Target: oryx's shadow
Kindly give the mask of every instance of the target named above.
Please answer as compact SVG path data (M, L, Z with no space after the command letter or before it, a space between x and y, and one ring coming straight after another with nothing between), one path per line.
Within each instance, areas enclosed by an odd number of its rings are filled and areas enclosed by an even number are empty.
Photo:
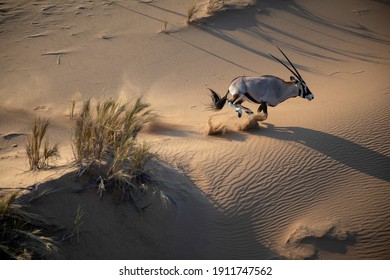
M381 180L390 181L390 157L384 155L380 153L341 137L324 132L300 127L275 127L274 125L267 123L263 123L269 128L263 129L259 135L287 141L294 141L306 146L358 171Z

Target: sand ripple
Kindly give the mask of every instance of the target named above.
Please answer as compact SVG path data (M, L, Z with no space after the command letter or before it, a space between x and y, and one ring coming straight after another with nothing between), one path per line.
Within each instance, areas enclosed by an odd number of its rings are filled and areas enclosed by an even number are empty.
M175 145L170 144L160 146L160 151L176 161L189 163L187 170L197 185L213 203L222 216L215 216L211 238L220 257L229 258L261 258L268 257L339 259L348 258L390 258L390 242L388 238L390 231L390 207L388 202L390 198L389 177L390 158L388 154L389 147L384 141L386 134L378 135L378 127L385 126L385 117L376 117L376 129L371 126L372 134L368 134L362 129L351 128L344 130L330 128L329 132L301 127L277 127L264 123L256 130L241 133L227 122L232 127L227 134L217 137L205 136L189 140L176 138ZM187 155L172 156L180 150L185 150Z

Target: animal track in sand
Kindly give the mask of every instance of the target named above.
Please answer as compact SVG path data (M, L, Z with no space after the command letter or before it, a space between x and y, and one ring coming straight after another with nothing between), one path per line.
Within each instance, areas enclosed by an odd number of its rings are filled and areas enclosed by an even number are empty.
M2 137L6 140L11 140L17 137L21 136L25 136L27 134L23 133L10 133L5 135Z
M43 105L39 105L33 108L35 109L32 110L37 111L43 111L45 112L49 110L50 108L49 106Z
M48 34L46 33L39 33L35 34L27 35L26 38L36 38L48 36Z
M372 12L372 10L370 9L359 9L357 10L353 10L352 13L357 16L360 16L368 14Z
M330 74L328 75L331 76L345 74L355 75L360 74L366 72L362 70L360 71L351 72L345 71L337 71Z
M327 251L331 253L345 254L347 251L347 246L356 243L356 239L355 234L342 228L335 224L328 224L310 225L302 224L297 226L294 232L290 234L285 244L285 246L288 251L287 257L295 259L316 259L322 251Z

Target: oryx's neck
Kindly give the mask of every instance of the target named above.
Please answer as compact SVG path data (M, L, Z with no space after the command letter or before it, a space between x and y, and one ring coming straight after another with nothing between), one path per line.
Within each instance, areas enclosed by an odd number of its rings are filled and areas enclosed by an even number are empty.
M280 103L290 98L296 97L299 95L300 89L299 83L295 83L285 82L284 81L285 87L283 91L283 95L282 93L279 98L278 103Z
M288 98L297 97L299 94L301 90L300 88L300 84L298 83L294 83L292 84L288 84L287 89L287 94Z

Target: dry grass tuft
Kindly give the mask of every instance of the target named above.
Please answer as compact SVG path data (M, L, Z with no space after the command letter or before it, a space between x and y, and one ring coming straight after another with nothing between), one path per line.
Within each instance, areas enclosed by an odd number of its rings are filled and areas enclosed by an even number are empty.
M43 235L43 231L48 230L50 226L39 216L35 214L29 213L23 210L21 206L16 203L17 193L13 193L6 196L0 197L0 259L40 259L49 257L51 254L55 253L57 249L52 239Z
M200 9L200 5L198 3L194 2L193 2L188 6L187 11L187 15L186 24L192 24L194 23L196 18L196 14L198 13Z
M79 204L75 213L74 227L73 232L75 233L72 233L76 236L76 240L78 244L80 241L80 229L81 227L84 223L83 218L85 214L85 213L81 205Z
M74 117L73 141L73 151L76 162L79 166L79 173L82 174L87 171L91 174L97 177L100 182L98 191L101 196L105 188L105 183L110 182L122 191L124 199L130 197L125 192L140 186L140 179L145 165L154 155L150 151L150 147L145 143L139 144L137 140L137 136L144 126L155 118L154 114L148 109L150 105L137 98L133 104L117 102L112 99L108 99L98 102L94 107L89 99L85 101L80 113Z
M27 156L29 160L29 164L30 170L36 170L41 169L48 166L50 157L51 158L59 157L58 146L56 143L53 147L50 143L48 138L46 134L49 126L49 120L42 120L38 118L34 121L31 133L28 138L28 142L25 147Z
M209 0L209 4L208 2L206 9L207 14L212 14L223 9L224 6L226 2L226 0Z
M160 33L168 34L169 33L167 27L168 29L168 22L166 19L163 23L163 27L161 28Z
M209 0L207 5L206 8L206 13L210 15L214 14L228 10L241 10L254 5L255 3L256 5L256 0L247 1L249 0L242 1L222 0Z

